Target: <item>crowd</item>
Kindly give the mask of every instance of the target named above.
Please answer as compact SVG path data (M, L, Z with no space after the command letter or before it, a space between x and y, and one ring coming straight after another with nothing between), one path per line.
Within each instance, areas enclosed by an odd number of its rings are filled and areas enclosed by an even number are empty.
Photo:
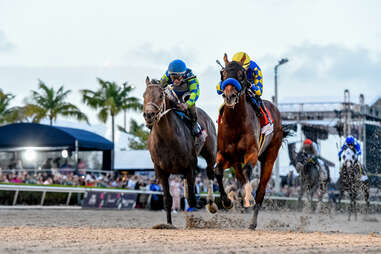
M110 172L92 172L86 169L86 164L79 160L78 170L65 163L60 168L52 167L49 169L45 169L33 171L21 170L0 170L0 183L30 184L51 185L82 186L86 187L121 188L135 190L162 191L161 186L152 171L149 175L134 174L134 175L122 174L116 171ZM281 192L275 192L275 182L272 178L267 185L266 195L286 197L298 197L300 189L299 178L291 172L288 175L281 178ZM183 179L178 176L170 176L170 191L173 198L173 210L178 211L184 207L184 186ZM207 186L208 182L206 177L198 175L195 182L195 194L207 193ZM145 195L140 195L140 200L137 200L137 207L146 207ZM333 193L336 193L335 184L329 186L327 197L334 197ZM232 186L236 185L235 179L227 177L226 187ZM254 191L258 188L259 178L254 178L251 182ZM218 193L218 185L215 183L213 187L214 191Z

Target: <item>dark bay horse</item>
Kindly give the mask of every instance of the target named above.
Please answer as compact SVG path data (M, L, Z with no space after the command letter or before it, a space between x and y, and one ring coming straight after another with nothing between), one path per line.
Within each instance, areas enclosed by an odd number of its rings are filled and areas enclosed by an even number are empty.
M280 112L270 101L262 101L270 112L272 116L274 127L273 133L267 136L261 147L260 134L260 122L253 107L248 101L247 90L250 84L246 77L246 72L242 65L245 61L245 58L241 59L241 63L233 61L229 62L226 53L224 56L225 67L222 74L222 80L232 80L232 84L227 84L224 88L222 95L224 99L224 109L218 129L218 149L216 161L217 165L215 170L220 190L223 190L222 176L224 170L231 167L235 168L237 181L241 184L240 189L244 188L245 196L244 202L246 207L251 205L254 200L252 193L252 188L250 182L250 177L252 169L257 163L258 159L261 163L261 170L260 181L256 193L255 199L254 212L249 228L254 230L257 226L257 217L265 195L267 184L272 174L272 169L280 148L282 144L282 140L288 135L288 131L282 128Z
M172 224L171 214L172 200L169 190L169 183L168 179L170 174L179 174L184 175L184 195L187 199L190 207L193 208L196 206L195 189L194 185L195 179L195 172L197 168L197 152L195 146L195 140L190 129L183 120L179 118L174 110L174 102L171 101L171 93L167 90L170 88L163 88L158 80L151 80L147 76L146 83L146 89L144 93L144 100L143 113L147 126L153 127L148 139L148 147L154 166L156 176L160 181L162 185L164 194L164 202L166 210L168 224ZM200 155L206 160L207 164L206 171L209 179L208 190L208 201L209 205L213 205L213 189L212 184L214 177L214 170L217 147L216 130L212 119L201 109L197 107L198 117L198 121L206 132L207 136L204 144L201 150Z
M296 169L300 176L301 182L301 187L298 200L299 204L302 202L302 198L306 190L307 194L308 206L310 211L312 211L313 205L312 206L313 200L313 196L316 191L319 190L318 202L318 206L317 210L319 211L321 206L323 197L326 192L327 188L328 181L321 178L318 167L320 167L319 162L315 160L310 156L306 153L300 150L296 157L296 162L304 165L300 168L296 167Z
M366 213L368 213L369 207L369 181L361 181L361 174L359 166L360 166L357 160L357 155L352 149L348 148L343 151L342 157L343 161L343 165L340 172L339 185L340 192L339 205L343 196L345 192L349 193L350 200L349 213L348 220L350 221L352 212L355 216L355 220L357 220L357 203L356 201L359 191L363 191L366 204Z

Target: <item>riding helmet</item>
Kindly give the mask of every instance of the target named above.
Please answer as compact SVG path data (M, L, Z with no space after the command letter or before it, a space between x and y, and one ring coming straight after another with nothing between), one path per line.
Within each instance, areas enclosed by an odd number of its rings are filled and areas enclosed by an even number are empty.
M307 139L304 141L304 145L312 145L312 143L313 143L311 139Z
M349 145L354 145L355 141L354 137L352 136L348 136L346 139L346 143Z
M245 56L246 58L245 57L245 61L243 65L243 66L246 70L249 67L250 63L250 58L247 53L243 52L238 52L234 54L232 58L232 61L239 62L240 62L243 57Z
M180 59L176 59L171 62L170 63L168 67L168 73L171 74L180 75L185 73L187 68L185 63L181 60Z

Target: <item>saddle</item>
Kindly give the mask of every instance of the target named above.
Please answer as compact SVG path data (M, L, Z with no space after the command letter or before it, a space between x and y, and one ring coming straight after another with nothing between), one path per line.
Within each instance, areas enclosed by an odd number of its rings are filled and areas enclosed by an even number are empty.
M259 118L260 126L261 128L268 124L270 121L272 124L273 120L271 113L264 104L261 99L261 98L253 94L253 93L249 88L247 91L247 100L249 103L253 108L256 113L257 117Z

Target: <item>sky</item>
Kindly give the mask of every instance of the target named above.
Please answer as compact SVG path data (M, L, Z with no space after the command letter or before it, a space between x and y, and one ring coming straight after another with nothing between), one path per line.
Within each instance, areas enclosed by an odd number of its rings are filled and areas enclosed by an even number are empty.
M381 93L381 32L380 1L290 0L279 0L259 1L254 0L218 1L182 1L178 0L144 1L115 0L111 1L85 0L78 1L72 0L61 1L51 0L0 0L0 88L16 95L13 105L21 105L32 89L37 89L38 79L42 80L48 85L57 88L62 85L73 91L69 99L88 114L92 124L100 124L94 112L82 104L78 89L97 89L96 77L121 83L127 81L137 87L132 95L142 98L145 87L145 77L161 78L171 60L178 58L183 59L199 78L201 93L198 104L216 120L218 107L223 99L216 94L215 87L219 79L219 68L215 62L226 52L230 57L237 51L245 51L262 68L264 77L264 98L270 99L274 93L274 65L285 56L290 61L279 68L279 102L322 101L342 101L344 88L350 89L352 101L357 102L360 93L364 94L367 103L372 103ZM143 121L141 114L128 114L139 121ZM124 117L119 115L117 121L121 125Z

